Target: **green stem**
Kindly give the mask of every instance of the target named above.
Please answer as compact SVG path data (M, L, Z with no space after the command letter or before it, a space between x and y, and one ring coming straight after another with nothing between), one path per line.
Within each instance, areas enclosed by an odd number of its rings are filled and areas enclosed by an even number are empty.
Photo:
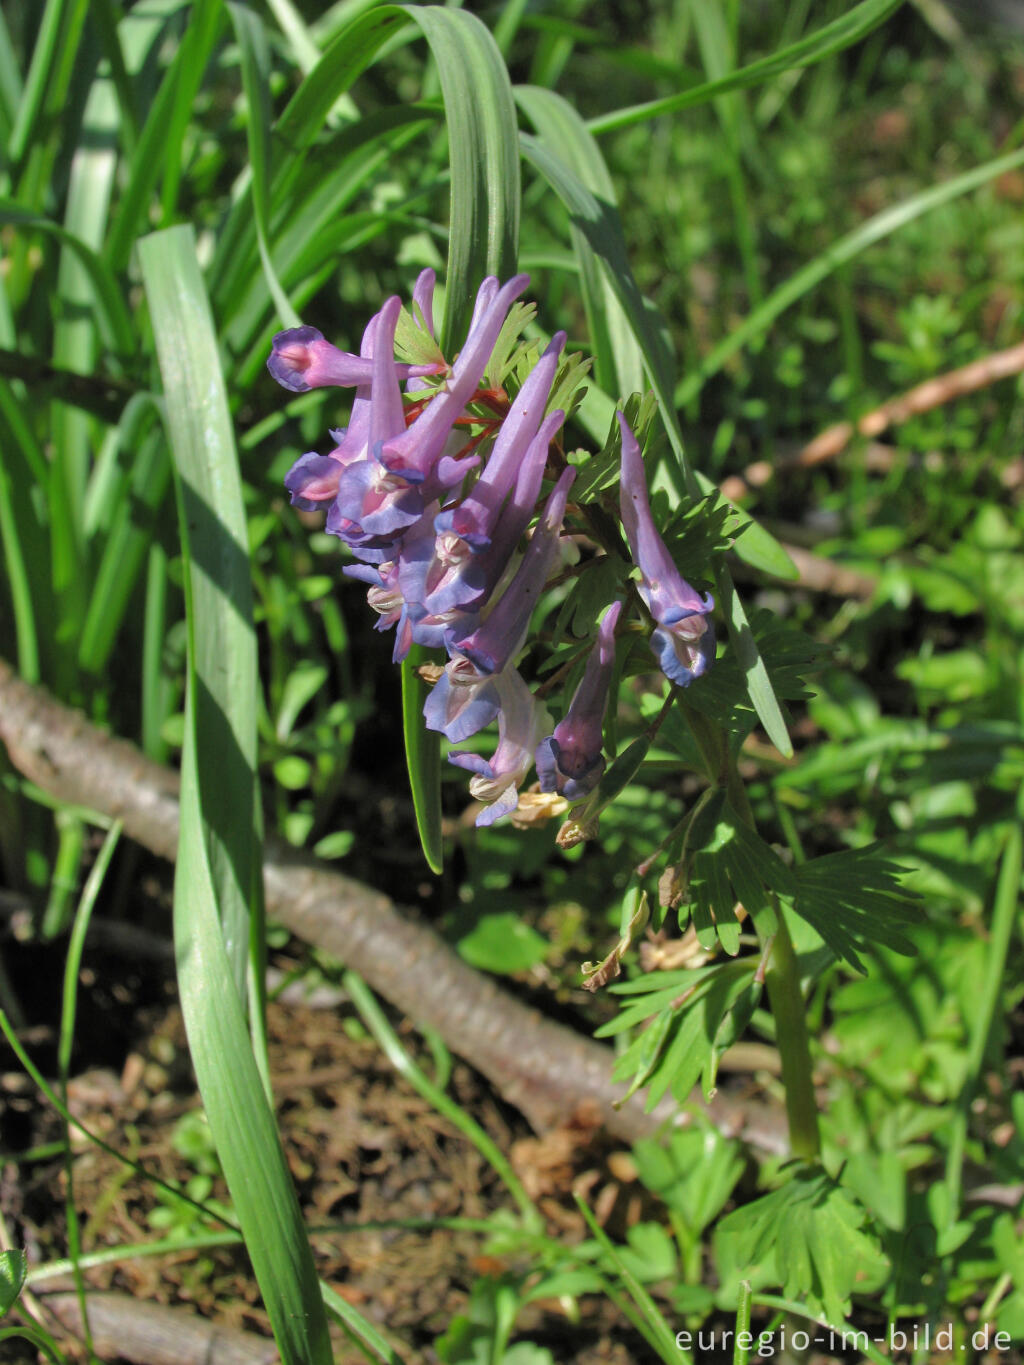
M1021 827L1014 823L1007 834L996 890L981 1005L973 1023L968 1051L967 1072L960 1094L952 1126L946 1165L947 1218L950 1225L956 1221L960 1210L962 1173L971 1108L983 1069L994 1016L999 1002L1013 928L1017 916L1023 859Z
M750 1351L749 1347L739 1344L750 1335L752 1288L750 1280L741 1280L740 1285L736 1319L735 1342L733 1365L748 1365Z
M776 1028L776 1044L780 1055L791 1151L794 1156L809 1160L817 1159L820 1154L820 1138L804 1000L800 984L798 965L782 906L776 905L778 926L773 938L765 978L769 1001ZM756 825L748 795L734 762L730 761L727 782L729 799L737 813L753 829Z
M820 1140L804 1002L800 986L797 961L781 907L778 911L778 929L775 935L765 979L772 1014L776 1027L776 1044L780 1055L791 1150L794 1156L814 1160L820 1155Z

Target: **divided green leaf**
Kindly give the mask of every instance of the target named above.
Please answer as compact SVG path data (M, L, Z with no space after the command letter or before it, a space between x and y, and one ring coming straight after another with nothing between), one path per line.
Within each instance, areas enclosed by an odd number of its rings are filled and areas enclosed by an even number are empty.
M730 1242L729 1259L749 1274L774 1262L776 1282L781 1283L786 1297L800 1301L835 1324L843 1321L849 1311L849 1298L854 1289L878 1287L890 1268L873 1232L867 1227L867 1212L825 1173L815 1168L800 1168L779 1189L727 1215L716 1229L716 1242Z

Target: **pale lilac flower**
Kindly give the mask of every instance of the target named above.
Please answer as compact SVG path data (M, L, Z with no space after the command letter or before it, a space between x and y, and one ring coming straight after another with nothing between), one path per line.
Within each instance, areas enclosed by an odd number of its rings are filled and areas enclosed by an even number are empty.
M650 506L642 457L636 439L621 412L617 414L622 435L622 455L620 501L622 521L634 561L641 571L639 591L657 625L650 643L661 669L670 680L685 687L709 669L715 658L715 637L709 614L715 605L711 594L704 599L682 578L656 528Z
M480 671L473 662L455 653L426 699L423 712L427 728L444 734L450 742L462 742L484 728L494 720L501 704L497 677Z
M533 754L539 738L551 721L543 705L537 702L518 672L510 668L497 682L500 700L498 746L489 761L475 754L453 752L449 754L449 761L474 773L469 784L470 795L486 805L475 820L478 826L490 825L502 816L516 810L519 798L519 789L533 765Z
M557 792L571 802L580 800L596 787L606 767L602 753L602 729L614 659L614 633L623 604L617 600L609 609L599 629L597 640L589 656L583 677L574 694L567 713L551 735L541 741L537 748L535 758L541 791L545 793Z

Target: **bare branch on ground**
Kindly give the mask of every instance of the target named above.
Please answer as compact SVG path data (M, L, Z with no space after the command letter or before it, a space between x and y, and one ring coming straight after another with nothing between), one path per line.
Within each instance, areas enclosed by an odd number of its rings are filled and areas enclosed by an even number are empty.
M668 1121L679 1122L679 1112L671 1102L645 1115L640 1095L619 1109L612 1107L622 1092L610 1079L612 1051L519 1002L491 978L469 966L429 928L402 915L387 896L268 839L264 867L267 912L303 941L320 947L362 975L372 987L415 1022L434 1027L452 1049L485 1075L507 1102L516 1106L539 1132L572 1122L581 1113L596 1113L609 1132L630 1142ZM126 834L158 855L173 860L178 843L177 774L148 759L133 746L94 727L81 715L19 679L9 665L0 660L0 736L15 767L37 785L64 802L123 820ZM776 1107L722 1094L703 1107L718 1126L772 1152L786 1151L785 1120Z

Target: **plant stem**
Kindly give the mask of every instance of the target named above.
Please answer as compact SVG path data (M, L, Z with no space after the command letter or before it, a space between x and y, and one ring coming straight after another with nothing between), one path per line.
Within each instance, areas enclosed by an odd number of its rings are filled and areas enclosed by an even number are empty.
M951 1226L959 1216L962 1188L962 1173L971 1109L985 1063L985 1055L996 1010L999 1003L1011 938L1017 913L1022 866L1022 838L1020 825L1012 824L1007 835L997 883L981 1004L972 1024L965 1076L952 1125L946 1165L947 1221Z
M806 1008L800 985L798 965L782 906L776 905L777 929L772 939L765 979L772 1014L776 1028L776 1044L780 1055L791 1152L796 1157L813 1161L820 1156L820 1138L806 1019ZM757 828L748 795L734 762L730 759L726 780L729 799L739 816L752 828Z
M778 910L778 930L775 934L765 980L776 1030L776 1044L780 1055L791 1150L794 1156L814 1160L820 1155L820 1140L804 1002L800 987L798 967L787 925L780 906Z

